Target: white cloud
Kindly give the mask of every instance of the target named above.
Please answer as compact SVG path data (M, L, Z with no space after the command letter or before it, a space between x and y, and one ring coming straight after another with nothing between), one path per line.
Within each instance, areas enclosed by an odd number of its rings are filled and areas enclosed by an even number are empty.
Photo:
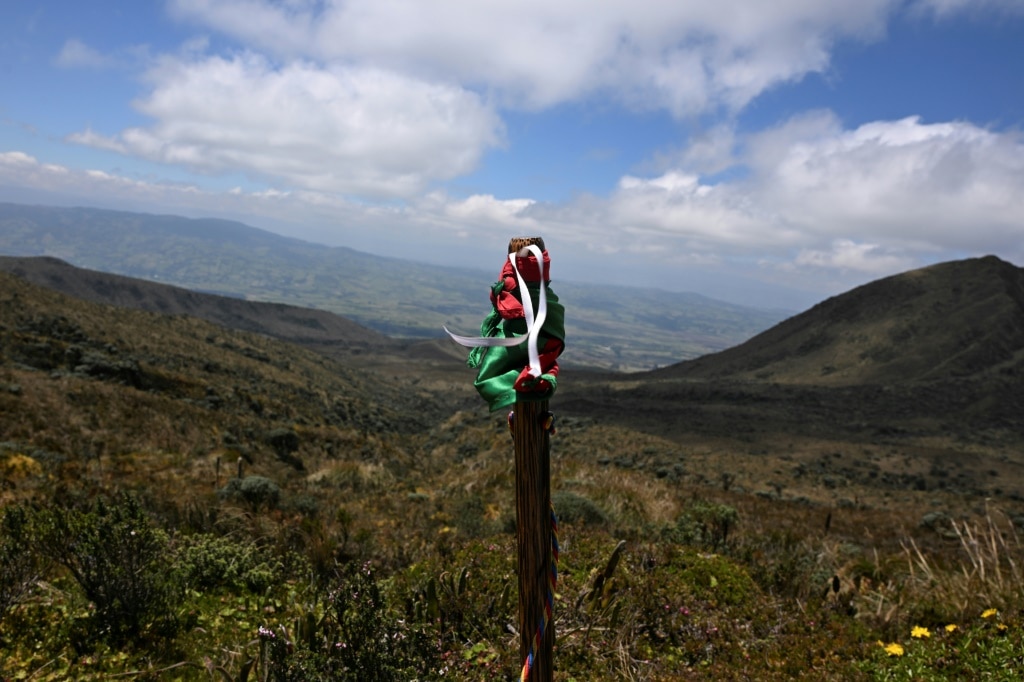
M322 67L304 61L278 66L257 54L245 53L228 58L164 58L148 74L153 90L135 106L156 122L151 127L130 128L108 137L87 129L68 138L74 142L209 173L238 172L291 187L381 197L414 195L435 182L471 172L486 148L501 143L503 132L501 121L479 96L456 86L428 83L376 68L336 66Z
M411 198L443 182L473 172L487 149L502 145L504 131L498 108L542 109L562 103L607 95L631 109L664 109L679 117L738 111L767 89L828 69L831 47L840 40L873 40L883 35L889 16L909 5L945 14L958 10L957 0L778 0L720 0L714 3L665 3L658 0L561 0L431 0L346 0L171 0L171 15L237 39L251 50L234 56L209 56L209 43L193 41L175 57L165 57L147 75L153 90L136 102L137 109L154 120L152 125L119 131L84 130L68 138L83 144L209 173L240 173L275 186L380 198ZM702 144L680 153L681 171L707 173L722 169L732 149L731 127L724 125L712 131ZM69 45L86 57L102 57L74 40ZM688 220L706 222L710 202ZM980 0L988 6L1003 6L1007 0ZM661 172L678 170L662 160Z
M670 172L658 177L646 179L627 176L623 178L608 204L608 220L622 230L629 242L646 241L663 244L663 250L670 250L684 244L688 250L709 251L740 244L751 246L758 241L764 241L763 224L755 214L751 214L736 196L720 187L702 184L697 176L675 172Z
M1024 185L1024 138L1014 132L996 133L963 122L924 124L917 117L871 123L846 131L830 113L797 118L776 129L754 136L749 143L754 176L747 188L753 201L808 238L841 239L856 235L866 242L927 249L975 251L983 242L990 248L1009 246L1024 237L1024 196L1018 189Z
M204 192L190 204L216 212L226 203L258 225L262 217L323 226L402 226L412 240L424 230L443 240L445 233L478 240L496 232L543 233L583 251L660 253L666 259L753 259L803 267L834 267L873 272L901 265L928 254L997 253L1024 255L1024 139L1017 133L991 131L962 122L927 124L916 118L876 122L845 130L832 113L820 112L792 119L777 128L738 140L745 156L734 160L748 171L737 179L710 184L694 173L674 169L652 177L624 176L610 196L581 195L564 204L545 204L526 198L506 199L484 194L458 198L437 190L392 206L345 200L334 193L296 190ZM112 172L81 172L42 163L20 151L0 152L0 182L95 195L137 196L171 207L184 190L181 185L139 182Z
M485 224L489 226L498 226L522 228L529 227L536 227L536 223L523 215L525 210L534 204L534 200L524 199L500 200L491 195L474 195L462 200L451 200L444 195L434 194L431 198L433 203L440 208L443 215L464 224Z
M756 0L721 0L711 3L611 0L599 3L582 0L494 0L486 3L475 0L352 0L342 3L298 2L279 3L268 0L175 0L171 6L175 15L235 37L252 46L289 58L309 58L323 61L368 62L430 80L453 79L500 95L504 106L541 108L598 93L611 93L633 107L667 109L679 117L722 106L736 111L767 88L827 68L831 43L841 38L870 39L880 36L888 15L901 0L784 0L769 3Z
M65 68L81 68L102 69L116 65L115 59L96 50L77 39L68 39L54 59L55 65Z
M926 124L915 118L876 122L845 130L831 113L819 112L795 118L775 129L736 140L744 155L732 161L744 169L737 179L708 184L698 175L678 170L651 177L625 176L608 198L584 196L562 206L534 205L527 212L537 223L578 248L620 253L641 252L657 255L662 263L684 260L756 261L767 267L785 269L792 277L801 272L837 270L851 274L885 275L938 258L957 258L967 254L1000 253L1009 258L1024 256L1024 141L1017 133L996 133L963 122Z
M32 156L19 151L0 152L0 168L5 168L15 169L21 167L35 167L39 162Z
M97 49L76 38L72 38L65 41L60 50L52 59L54 65L61 68L72 69L106 70L111 69L134 69L141 68L151 60L150 47L145 44L128 45L106 52Z
M1024 14L1024 4L1019 0L911 0L910 7L912 11L933 15L937 18L946 18L959 13L970 13L991 12L1011 14Z
M41 162L34 157L18 151L0 152L0 186L40 190L68 197L76 197L90 201L100 200L115 203L126 201L161 202L181 197L187 188L147 183L96 169L77 170L61 165Z
M828 251L809 249L802 249L793 262L797 265L829 269L851 270L876 275L883 275L910 268L915 263L911 257L886 255L878 244L857 243L848 239L837 239Z
M738 142L734 126L730 124L719 124L713 128L693 135L687 142L685 149L678 153L674 161L681 169L703 175L713 175L723 171L734 165ZM672 167L673 159L664 160Z

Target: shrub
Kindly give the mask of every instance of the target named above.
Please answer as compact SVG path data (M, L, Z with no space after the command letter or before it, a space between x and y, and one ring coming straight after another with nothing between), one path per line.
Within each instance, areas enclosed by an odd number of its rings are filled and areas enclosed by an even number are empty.
M283 428L279 428L267 432L265 436L265 441L280 455L293 453L298 450L300 443L298 435L291 429Z
M36 515L22 507L16 506L5 509L0 525L0 619L8 609L24 599L44 572L46 562L40 547L32 542L37 522Z
M66 568L96 608L89 618L88 639L102 638L115 645L140 641L149 632L165 637L173 635L178 630L174 609L181 596L181 589L168 560L168 539L163 532L153 527L136 500L128 495L121 495L112 501L98 499L89 511L55 508L48 515L47 526L42 536L56 560Z
M435 667L431 652L431 648L411 631L403 620L391 617L381 589L368 565L352 570L344 577L340 586L329 595L324 616L318 621L314 618L297 621L291 637L285 627L259 629L261 651L260 662L264 678L278 682L296 682L308 680L375 680L381 682L401 682L418 677L418 673Z
M467 495L454 503L453 516L453 522L462 536L471 539L478 539L495 534L499 529L499 524L488 519L486 505L479 495Z
M565 524L576 525L605 526L608 520L604 511L588 498L570 491L559 491L552 494L552 504L559 522Z
M677 520L672 539L682 544L708 548L716 551L725 547L728 541L730 531L734 528L739 518L737 510L727 505L703 501L694 501Z
M241 500L248 505L254 513L265 507L269 509L276 508L280 499L281 491L278 485L266 477L255 475L232 479L219 492L220 496L229 499Z
M175 554L175 563L186 586L195 589L212 589L216 588L247 589L255 594L263 594L271 586L280 580L283 569L283 563L267 551L252 543L239 543L230 538L204 534L182 537L178 542Z
M671 558L668 570L677 574L697 598L707 600L719 604L734 606L748 601L759 592L757 586L743 566L731 559L720 555L710 555L697 553L692 550L682 550Z

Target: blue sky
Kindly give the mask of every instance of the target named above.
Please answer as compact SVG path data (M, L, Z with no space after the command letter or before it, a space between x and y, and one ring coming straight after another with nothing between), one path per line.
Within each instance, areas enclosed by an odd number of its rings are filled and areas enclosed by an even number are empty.
M930 263L990 253L1024 266L1024 0L719 0L709 3L644 0L276 0L169 0L165 2L44 1L0 3L0 199L230 218L290 236L404 258L498 270L510 236L540 234L550 246L556 280L607 281L696 292L731 301L796 310L870 280Z

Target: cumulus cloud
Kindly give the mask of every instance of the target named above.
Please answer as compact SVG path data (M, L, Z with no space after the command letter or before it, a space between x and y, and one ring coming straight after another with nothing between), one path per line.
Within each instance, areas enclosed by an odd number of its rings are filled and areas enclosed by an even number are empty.
M1024 14L1024 4L1017 0L912 0L910 4L911 11L932 15L938 18L946 18L962 12L988 12L992 11L1010 14Z
M631 106L647 109L666 109L681 117L716 107L739 109L767 88L828 67L830 45L838 39L871 39L879 36L897 0L789 0L773 3L727 0L711 3L666 3L654 0L612 0L598 4L584 0L496 0L484 3L473 0L350 0L344 3L276 2L269 0L174 0L170 6L176 15L287 58L309 58L325 61L367 61L426 79L451 78L500 95L504 106L541 108L599 93L610 93Z
M778 3L725 0L712 4L617 0L596 4L583 0L499 0L483 3L467 0L351 0L341 3L306 0L172 0L172 14L239 39L251 50L231 55L209 55L204 42L159 60L146 76L150 89L134 106L154 123L119 131L83 130L68 137L77 143L212 174L241 172L273 186L381 198L409 199L475 169L488 149L504 144L500 107L542 108L594 95L612 95L629 107L668 110L681 117L719 109L736 112L770 87L828 68L829 52L835 40L877 38L904 0L788 0ZM697 236L717 228L719 238L747 240L757 220L735 195L723 190L681 199L682 188L659 188L653 178L643 184L620 188L608 201L623 221L624 229L647 233ZM727 169L736 144L731 126L722 125L682 152L660 159L663 173L701 176ZM69 61L103 57L83 44L71 40L65 47ZM915 0L940 12L952 11L957 0ZM785 144L782 130L756 141L763 153L770 144ZM657 204L658 193L670 201L667 215L642 210ZM772 238L791 238L790 225L779 225ZM825 135L836 136L835 123L825 122Z
M879 244L857 243L848 239L837 239L828 250L802 249L793 261L798 266L812 266L819 268L849 270L877 275L887 274L896 271L907 269L913 266L913 259L906 256L901 257L883 253Z
M485 225L491 227L515 228L521 231L533 232L539 225L526 214L526 210L536 202L526 199L500 200L491 195L474 195L462 200L452 200L442 194L433 194L428 201L421 204L421 209L431 205L442 215L464 225Z
M70 136L70 141L208 173L239 172L288 187L380 197L414 195L432 183L471 172L486 148L502 143L503 128L499 117L479 96L460 87L417 80L377 68L334 65L323 67L307 62L291 62L280 67L259 54L245 53L230 57L164 58L148 74L152 92L135 103L138 110L156 121L151 127L134 127L108 137L89 129Z
M1024 254L1024 198L1018 189L1024 185L1024 139L1015 132L996 133L964 122L927 124L916 118L876 122L845 130L833 113L819 112L795 118L778 127L737 141L744 154L732 157L738 178L710 183L694 173L674 169L653 177L625 176L610 197L583 197L563 206L535 205L528 214L569 242L584 247L587 242L603 244L602 250L660 253L662 260L680 259L756 260L764 265L788 270L837 269L857 273L884 274L911 267L923 256L956 257L966 253Z
M588 253L641 254L652 264L758 263L790 273L824 269L875 275L914 266L922 256L990 252L1023 255L1024 140L1019 133L993 131L964 121L926 122L916 116L847 128L831 111L807 112L759 133L739 133L734 115L769 89L827 69L835 42L879 39L893 13L908 10L939 19L974 10L1018 12L1020 0L796 0L663 3L659 0L489 0L345 0L170 0L171 13L184 21L233 37L246 48L213 54L210 42L194 38L175 54L146 60L145 91L133 104L151 122L122 130L83 129L68 138L81 145L209 174L247 174L261 189L214 192L187 185L136 181L110 169L79 171L44 163L20 152L0 153L0 182L54 187L87 197L91 192L223 215L225 210L253 224L289 222L306 230L298 236L321 238L342 225L409 236L409 240L481 242L495 235L542 233L581 261ZM687 123L726 113L725 122L623 176L606 196L583 194L558 204L480 192L470 196L449 194L443 183L473 172L487 152L506 143L500 112L512 109L531 111L610 97L616 109L664 110ZM63 67L109 66L110 57L71 39L54 60ZM332 238L353 244L348 233Z
M100 52L77 39L68 39L54 59L55 65L65 68L89 68L100 69L112 66L117 62L113 58Z
M1018 190L1024 183L1024 139L1016 132L994 132L963 122L924 124L918 117L870 123L845 131L832 114L820 113L794 119L778 128L755 135L748 142L753 179L745 188L757 205L768 208L781 222L809 238L837 239L856 234L868 242L919 248L972 251L983 241L991 248L1008 245L1020 237L1024 198Z
M682 246L688 250L704 251L743 244L751 247L757 242L770 241L770 236L764 234L764 225L756 214L751 212L741 199L724 187L702 184L697 176L675 172L670 172L658 177L645 179L628 176L624 177L610 199L608 209L609 219L632 241L646 241L661 244L664 250L673 250Z
M255 193L236 190L229 201L258 225L264 216L279 219L289 213L296 222L336 224L343 219L355 225L404 225L409 234L425 231L439 238L479 240L492 233L541 232L582 254L589 251L646 253L663 261L748 259L800 268L837 268L874 274L909 266L919 254L999 253L1024 255L1024 195L1024 139L1016 132L995 132L963 122L928 124L917 118L875 122L846 130L830 112L820 112L795 118L778 127L740 139L743 154L733 161L747 171L730 180L707 182L697 173L676 169L652 177L625 176L608 196L582 195L562 204L546 204L526 198L505 199L483 194L455 198L437 190L412 198L399 207L346 200L331 192L304 191ZM83 187L143 195L156 201L164 193L164 206L184 192L180 186L142 183L112 174L84 173L44 164L21 152L0 153L0 180L10 184ZM207 192L204 206L213 209L226 200L224 193Z

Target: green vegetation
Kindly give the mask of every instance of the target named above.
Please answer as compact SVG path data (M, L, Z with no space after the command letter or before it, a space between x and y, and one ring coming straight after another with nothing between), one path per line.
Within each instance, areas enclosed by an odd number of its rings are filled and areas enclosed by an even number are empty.
M364 371L297 347L201 322L87 304L4 277L0 286L0 678L15 680L510 680L519 673L512 452L505 415L488 415L462 374L426 385L413 364L392 376ZM776 392L796 402L803 430L768 430L773 404L754 389L653 384L612 387L581 377L557 398L566 407L553 442L552 484L561 548L555 615L557 679L955 680L1019 678L1024 636L1024 548L1016 534L1022 515L1014 441L999 429L940 437L914 416L893 436L840 425L827 393ZM649 415L656 400L688 426L682 437ZM747 411L748 419L733 418L725 406Z
M7 652L0 673L11 679L104 679L116 673L148 679L196 679L351 680L477 679L482 672L509 680L516 672L514 538L501 530L479 539L461 540L442 526L414 557L396 555L394 547L336 556L323 576L311 569L315 548L297 549L290 535L315 529L311 523L245 512L229 535L162 530L132 495L96 498L87 508L9 506L6 510L2 543L21 543L26 556L40 563L56 550L57 561L15 599L0 622L0 641ZM739 511L735 537L715 555L679 542L659 540L630 528L566 531L556 618L559 678L700 679L752 675L760 679L954 680L981 675L1012 680L1023 652L1020 581L1013 569L1024 557L1019 545L1005 546L976 566L965 537L963 564L919 574L926 555L917 550L904 562L882 555L851 572L835 563L863 548L837 549L835 540L818 532L793 547L800 569L783 588L769 576L784 567L749 563L765 544L742 529L751 522ZM967 579L985 600L957 601L962 588L948 583ZM27 519L33 530L26 534L18 528ZM4 573L4 590L10 589L11 573Z
M977 617L961 624L951 622L942 627L932 628L917 625L897 641L887 642L879 641L877 651L860 666L871 680L919 680L923 682L959 679L984 679L1010 681L1019 679L1024 658L1024 639L1019 628L1012 628L1002 620L997 609L987 609Z

